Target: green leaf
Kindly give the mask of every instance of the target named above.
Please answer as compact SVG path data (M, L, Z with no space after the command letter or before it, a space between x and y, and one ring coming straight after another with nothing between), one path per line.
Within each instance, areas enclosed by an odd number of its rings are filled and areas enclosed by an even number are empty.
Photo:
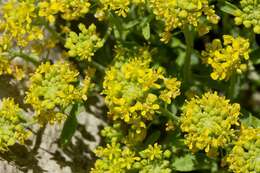
M241 121L244 126L256 128L260 128L260 119L259 119L251 114L250 112L249 115L245 118L241 119Z
M135 21L131 21L123 25L124 29L130 29L138 24L140 22L137 20L133 20Z
M65 146L71 139L75 132L77 128L78 122L76 117L78 112L79 106L78 104L74 104L70 112L70 114L66 120L63 127L59 140L59 142L61 146Z
M250 59L252 60L253 64L258 65L260 64L260 48L258 48L254 50L250 53Z
M150 36L150 25L148 22L142 29L142 33L145 39L148 40L149 40Z
M194 155L190 154L185 154L184 156L178 157L174 157L172 164L173 168L178 171L185 172L196 170L195 163L193 162L197 159L196 158Z
M225 4L222 8L221 6L221 11L223 11L224 12L235 16L238 12L239 11L241 10L236 6L235 5L228 2L225 2Z

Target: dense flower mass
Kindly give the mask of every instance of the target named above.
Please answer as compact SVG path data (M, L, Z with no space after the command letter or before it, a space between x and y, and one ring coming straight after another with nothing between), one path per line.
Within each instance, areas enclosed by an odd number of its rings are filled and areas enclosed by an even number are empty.
M7 147L13 145L17 142L23 144L26 139L30 136L30 132L26 129L25 123L24 116L22 111L17 104L15 104L14 100L10 98L4 98L0 103L0 152L6 151L9 148Z
M48 1L43 1L39 3L39 16L46 17L47 19L50 23L54 23L56 19L55 15L56 15L59 13L61 13L62 18L64 18L66 20L74 20L79 18L83 16L87 13L88 13L90 5L89 0L46 0Z
M23 78L25 75L24 71L21 67L20 68L18 64L16 64L8 58L8 55L3 55L5 54L1 55L0 56L0 76L3 75L12 75L15 79L19 80L23 79ZM0 50L0 54L2 53Z
M36 9L35 5L34 5L33 1L25 1L12 0L5 2L1 2L0 11L0 30L1 34L0 35L0 40L4 38L1 38L1 37L5 37L6 39L4 40L14 41L16 42L18 46L23 46L23 47L27 46L30 41L37 40L42 40L43 38L43 32L41 27L33 24L37 18Z
M84 24L79 24L79 28L81 32L78 36L75 32L71 32L70 31L69 36L66 40L65 47L69 49L69 55L73 57L77 57L81 60L86 60L91 61L92 56L94 56L94 54L97 50L103 46L104 42L98 35L96 32L96 26L93 24L91 24L87 30Z
M238 73L240 74L247 69L247 63L246 63L249 58L250 46L249 40L241 37L236 37L236 38L229 35L224 35L223 38L223 46L220 39L216 39L211 43L207 45L206 46L206 51L202 52L204 63L208 64L213 68L213 72L211 74L212 79L217 80L228 80L234 73Z
M238 10L234 13L235 17L235 23L238 25L242 25L242 24L247 28L249 28L253 27L253 29L255 33L260 34L260 13L259 15L260 8L260 4L258 0L240 0L241 10Z
M141 173L171 173L170 165L168 160L171 154L172 153L168 150L163 151L161 146L156 143L154 146L150 145L142 151L136 152L130 148L122 145L114 141L110 144L107 144L106 147L98 147L95 152L99 158L96 162L94 168L92 168L91 173L101 173L105 172L110 173L124 173L135 170Z
M98 157L102 159L98 159L95 163L95 167L91 169L91 173L105 173L103 172L112 173L125 173L132 168L135 161L140 160L140 158L136 156L136 153L129 148L127 147L122 147L120 143L112 142L111 144L107 144L107 146L105 147L98 147L95 152L97 156Z
M209 155L216 155L219 147L223 147L230 142L234 134L234 130L232 126L239 125L238 120L240 113L240 105L235 103L236 104L230 104L224 97L220 96L216 93L209 92L204 94L201 98L197 97L193 98L184 105L182 109L183 111L181 118L181 130L186 133L185 138L185 142L192 151L195 152L199 150L204 150Z
M136 129L136 133L141 133L142 129L146 129L146 122L153 120L156 114L160 112L160 102L163 101L170 103L172 98L173 99L180 94L180 82L175 79L177 78L168 78L164 77L164 73L162 68L150 68L151 57L148 51L141 49L139 53L130 58L123 63L123 60L118 60L106 73L105 80L103 84L104 90L103 92L106 96L105 100L107 105L109 108L109 115L115 120L123 120L126 124L131 124L133 129ZM164 89L160 83L160 80L164 81L166 86ZM153 94L154 90L158 90L160 94L158 97L154 92ZM119 55L117 55L119 59Z
M170 167L170 161L168 160L171 155L171 152L168 150L163 151L162 148L162 146L156 143L152 146L153 145L150 145L144 150L138 153L140 154L141 160L135 164L135 167L138 168L140 173L171 173L172 171L172 169Z
M259 118L260 58L260 0L45 0L1 0L0 5L0 159L12 164L19 169L13 171L32 171L63 172L63 166L69 166L72 172L111 173L146 173L209 172L260 173L260 122ZM46 134L54 123L62 128L53 142L57 143L50 153L45 146ZM56 161L62 167L56 166L54 170L47 165L39 164L47 153L52 154L51 160ZM24 157L20 163L20 150ZM34 136L29 139L30 131Z
M243 127L239 138L235 143L235 145L230 153L227 158L227 162L230 164L229 169L235 173L246 173L253 172L255 173L260 172L260 128L254 128L256 129L251 128L247 128Z
M129 6L132 4L139 5L137 4L144 3L144 0L100 0L100 7L97 11L95 15L98 19L102 20L106 15L107 12L109 11L113 11L119 16L121 16L126 17L129 11Z
M51 64L48 62L39 66L33 76L31 77L29 90L26 97L26 102L32 105L36 112L36 118L39 123L43 124L48 122L52 123L63 119L64 115L61 111L71 104L82 99L86 99L86 92L89 85L89 78L86 78L84 82L84 86L80 87L77 86L78 78L79 73L74 69L73 69L69 63L60 61L53 64Z
M176 28L182 28L188 25L191 25L200 30L204 30L208 31L210 29L206 24L206 22L207 21L213 24L217 24L219 19L219 18L215 13L214 7L209 5L209 1L207 0L167 0L169 1L161 0L152 0L149 2L154 14L156 15L157 19L164 21L165 25L165 33L163 34L162 41L168 42L169 40L169 35L172 30ZM204 20L201 18L205 17L206 21Z

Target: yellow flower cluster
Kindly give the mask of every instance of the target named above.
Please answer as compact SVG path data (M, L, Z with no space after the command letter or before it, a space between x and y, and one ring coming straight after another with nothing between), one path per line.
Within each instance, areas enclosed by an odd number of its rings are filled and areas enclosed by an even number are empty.
M12 40L16 42L18 46L22 46L23 47L27 46L30 41L37 40L42 40L43 38L43 32L40 26L33 25L33 24L37 19L37 13L35 5L33 1L25 1L11 0L4 2L0 2L2 3L0 7L0 30L1 34L0 37L0 41L2 36L3 37L7 38L4 40Z
M144 3L144 0L100 0L101 8L98 9L95 15L98 19L102 20L105 17L107 12L109 11L113 11L119 16L121 16L126 17L129 11L129 6L132 4L138 5L139 4Z
M66 20L73 20L78 19L78 18L83 16L87 13L88 13L90 5L89 0L49 0L45 1L39 2L38 7L39 5L39 16L46 17L48 21L52 24L54 23L56 19L55 16L56 14L61 13L62 18Z
M156 114L156 113L160 113L160 104L163 100L166 104L171 102L171 99L173 99L180 94L180 82L175 78L168 78L164 77L164 73L162 67L156 68L151 68L150 66L151 56L147 49L140 49L139 53L135 55L131 55L127 60L120 60L119 55L116 56L118 60L106 73L105 79L103 85L104 89L102 94L106 94L105 101L109 109L109 116L114 120L121 120L127 124L131 125L132 130L138 134L142 134L146 128L146 122L153 120ZM165 87L160 83L162 80L165 84ZM154 93L157 89L159 96Z
M3 75L12 75L16 78L15 79L19 80L23 79L25 75L24 70L17 65L13 63L11 62L13 61L8 60L6 56L2 55L0 55L0 76Z
M13 145L17 142L23 144L26 139L30 136L30 132L26 129L24 122L23 114L22 111L17 104L15 104L14 100L10 98L4 98L0 104L0 152L6 151L9 148L7 147Z
M259 15L260 7L260 3L256 0L241 0L240 3L242 9L237 11L234 13L235 17L235 24L237 25L241 25L243 24L246 28L250 28L253 27L254 32L258 34L260 34L260 13Z
M220 39L216 39L211 43L207 45L206 46L206 51L202 51L202 56L204 63L208 64L213 68L213 72L211 74L212 79L217 80L228 80L234 73L238 73L240 74L247 69L247 65L246 62L249 58L250 46L249 40L241 37L237 37L235 38L229 35L224 35L223 38L223 46Z
M136 156L136 153L129 148L127 147L123 147L119 144L114 141L110 144L106 144L108 145L104 148L102 147L98 147L95 152L96 156L100 158L95 162L95 166L96 167L92 168L91 173L105 173L103 172L110 173L125 173L132 168L135 161L140 160L140 158Z
M75 32L71 32L70 31L69 36L66 40L65 47L69 49L69 56L76 57L77 57L81 60L86 60L91 61L92 56L94 56L94 54L97 50L103 46L104 42L101 38L99 38L97 33L96 32L96 26L93 24L91 24L87 30L84 24L79 24L79 28L81 32L78 36Z
M111 144L107 144L106 147L98 147L95 152L96 156L100 158L95 163L95 167L91 169L91 173L125 173L130 171L137 170L141 173L169 173L172 171L169 167L169 161L167 160L171 154L169 150L163 152L160 145L154 143L154 146L150 145L144 150L138 153L127 147L123 146L119 143L118 144L114 140Z
M170 163L167 159L170 157L171 153L169 150L164 151L160 148L162 147L156 143L152 146L153 145L150 145L144 150L140 152L139 153L142 159L138 162L135 165L136 168L140 169L139 173L171 173L172 171L170 168Z
M256 129L242 127L241 134L238 140L230 153L227 158L227 162L230 164L229 169L235 173L255 173L260 172L260 128L254 128Z
M205 25L205 21L209 22L213 24L217 24L219 19L219 18L215 13L214 6L210 6L208 0L166 0L168 1L162 0L150 0L149 2L154 14L155 14L158 20L162 20L165 24L165 31L162 35L162 41L167 42L169 41L170 37L170 32L174 29L179 27L182 28L188 26L186 25L191 25L200 30L204 30L208 31L209 27ZM205 17L206 21L204 20L201 18Z
M36 112L36 119L40 124L44 124L48 122L53 123L56 121L61 121L65 116L62 111L68 106L72 104L76 101L80 101L82 99L86 100L86 92L90 84L90 80L87 76L84 82L82 87L78 87L76 84L78 81L79 73L68 63L59 61L54 64L51 64L48 62L39 66L34 74L30 79L30 83L29 90L27 93L25 101L33 106Z
M185 133L185 142L192 151L195 152L199 150L204 150L210 156L218 155L217 151L219 147L223 147L229 143L234 133L233 125L239 125L238 121L240 113L240 105L235 103L236 104L230 104L228 99L227 101L224 97L220 96L216 93L206 92L201 98L197 97L193 98L184 105L182 109L183 111L181 118L181 130Z

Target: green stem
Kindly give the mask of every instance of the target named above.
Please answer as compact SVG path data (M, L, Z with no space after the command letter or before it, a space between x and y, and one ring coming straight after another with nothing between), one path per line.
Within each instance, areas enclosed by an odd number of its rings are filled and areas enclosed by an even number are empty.
M19 57L20 57L26 61L29 62L33 63L35 65L39 65L39 62L34 58L24 53L20 52L11 51L9 52L12 57L12 58Z
M184 63L183 70L184 85L186 86L190 83L191 77L191 57L193 49L194 44L193 35L193 34L190 27L189 26L185 26L183 30L184 36L185 36L186 48L187 46L186 51L186 55Z
M113 28L109 27L105 34L103 38L103 41L104 45L107 40L109 36L111 36L112 29Z
M92 60L90 63L92 65L97 69L103 73L105 73L106 69L104 66Z
M175 120L173 121L177 123L179 122L179 117L174 114L167 109L163 108L161 108L161 112L165 115L171 119Z
M236 87L238 87L237 82L238 84L238 75L234 74L233 74L230 79L230 83L228 89L228 96L231 100L235 99L238 93L237 93L239 89Z

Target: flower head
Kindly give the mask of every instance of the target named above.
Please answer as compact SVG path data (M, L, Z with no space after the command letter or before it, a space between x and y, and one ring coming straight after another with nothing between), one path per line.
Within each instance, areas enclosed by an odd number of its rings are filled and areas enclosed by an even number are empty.
M256 129L242 127L241 133L239 137L238 141L235 142L235 145L232 150L227 157L227 162L230 164L229 169L235 173L259 172L260 172L260 128L254 128Z
M144 0L100 0L100 6L101 6L97 11L95 15L98 19L102 20L105 16L105 14L109 11L113 11L119 16L121 16L126 17L129 11L129 6L132 4L139 5L137 4L144 3Z
M5 2L0 2L3 3L0 8L0 32L5 31L1 35L0 37L7 37L8 39L12 38L17 44L19 46L21 46L26 47L29 43L30 41L37 40L42 40L43 38L43 32L40 26L34 25L33 23L37 18L37 14L35 6L33 2L34 1L24 1L12 0Z
M258 34L260 34L260 13L259 15L260 7L260 2L259 4L258 0L241 0L240 2L241 10L238 10L234 13L235 17L235 21L236 25L241 25L243 24L246 28L250 28L253 27L254 32Z
M75 32L71 32L70 31L69 36L66 40L66 42L65 47L69 49L69 52L68 52L70 56L74 57L79 56L77 57L81 60L86 60L91 61L92 56L94 56L94 54L97 50L98 49L102 47L104 43L102 39L99 38L96 32L96 26L93 24L90 25L88 29L87 30L83 24L79 24L79 28L81 32L78 36Z
M165 31L162 35L162 41L168 42L170 37L170 33L173 29L178 28L182 28L188 25L191 25L198 29L203 28L208 31L210 28L207 26L205 26L205 22L209 22L214 24L218 23L219 17L215 14L214 7L209 5L209 1L207 0L167 0L169 1L161 0L152 0L149 2L154 14L156 15L157 19L164 21L165 25ZM205 18L206 20L202 19Z
M10 98L4 98L0 104L0 152L5 151L9 148L7 147L13 145L17 142L23 144L24 140L25 140L30 136L30 132L26 129L24 117L22 110L17 104L15 104L14 100Z
M209 155L216 155L219 147L222 147L229 143L234 135L233 125L239 125L238 121L238 117L240 114L240 105L235 103L236 104L230 104L224 97L220 96L215 92L213 93L209 92L204 94L201 98L197 97L193 98L184 105L182 109L183 111L181 118L181 130L186 133L185 138L185 142L192 151L195 152L199 150L204 150Z
M140 159L140 158L136 156L136 153L129 148L127 147L123 147L120 143L116 143L114 140L111 144L107 144L106 147L98 147L95 152L96 156L100 158L95 162L95 166L96 167L92 168L91 173L101 173L105 172L110 173L125 173L132 168L132 167L135 162L136 161Z
M68 105L72 104L76 101L80 101L82 99L86 99L86 90L88 86L79 87L76 85L79 79L78 77L79 73L68 63L59 61L54 64L51 64L48 62L39 66L33 76L31 77L30 82L29 90L26 96L26 102L32 105L36 112L36 119L42 124L49 122L52 123L55 121L59 121L64 118L64 114L60 111L65 109ZM85 85L89 85L89 80L87 77L84 82Z
M235 38L229 35L225 35L224 34L223 39L224 42L222 46L221 40L217 39L213 40L214 41L210 44L206 45L206 51L202 52L203 59L205 63L210 65L213 69L213 71L211 74L212 79L217 80L227 80L235 73L241 73L247 69L247 66L245 62L249 59L250 45L249 40L241 37L237 37Z
M170 168L170 163L167 156L170 155L170 151L168 150L163 151L162 148L162 146L156 143L152 146L153 145L150 145L144 150L140 152L139 153L141 157L141 160L135 164L135 167L140 170L138 171L141 173L171 173L172 171Z
M103 84L104 89L103 92L106 96L105 101L109 108L109 114L113 120L121 120L126 123L132 125L132 127L139 135L146 127L145 123L154 119L156 113L160 112L160 102L165 101L166 103L170 103L172 98L173 99L180 94L179 88L181 83L175 78L171 78L171 79L164 77L164 71L160 68L154 68L150 67L151 57L147 50L142 49L135 55L130 55L129 59L120 58L121 55L117 55L117 60L114 66L111 67L106 73L105 80ZM161 81L165 81L164 82L166 86L162 88ZM155 94L156 89L160 95Z
M39 2L39 16L42 16L47 18L47 19L50 23L54 23L56 19L55 16L56 15L59 13L61 13L62 18L64 18L66 20L74 20L85 15L89 10L90 4L88 0L49 0L45 1Z

